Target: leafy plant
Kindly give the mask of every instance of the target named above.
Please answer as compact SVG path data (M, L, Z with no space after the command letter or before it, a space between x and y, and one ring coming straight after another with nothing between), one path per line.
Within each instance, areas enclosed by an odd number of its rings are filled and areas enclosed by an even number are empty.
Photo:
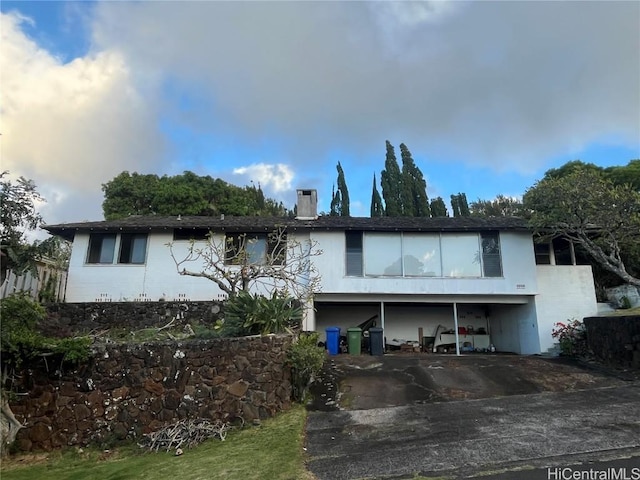
M85 361L89 358L90 348L92 342L89 337L74 337L72 338L65 338L57 340L56 344L53 349L55 353L60 353L63 357L63 361L68 361L74 363L79 363Z
M24 293L12 295L1 300L0 307L2 314L2 327L0 331L0 343L3 363L17 367L25 360L36 354L45 345L45 338L36 329L39 322L45 318L45 311L43 307Z
M300 334L296 342L292 344L287 353L287 362L291 368L292 376L292 396L294 400L299 402L303 401L309 385L313 379L321 370L325 360L326 356L324 348L318 346L319 333L313 332Z
M225 319L221 326L223 336L236 336L260 334L281 333L294 330L299 326L302 318L302 308L295 299L276 292L270 297L266 297L259 295L252 295L245 291L241 291L236 295L230 298L225 306Z
M564 355L574 357L583 355L587 352L586 333L583 324L576 319L571 319L566 324L561 322L556 323L552 332L552 337L558 339L561 352Z

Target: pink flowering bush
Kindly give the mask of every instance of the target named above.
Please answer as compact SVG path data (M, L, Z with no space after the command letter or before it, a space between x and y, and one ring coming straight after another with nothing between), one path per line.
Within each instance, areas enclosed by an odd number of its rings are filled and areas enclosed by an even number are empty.
M567 323L557 322L554 326L552 333L552 336L558 340L562 356L563 355L575 357L584 355L587 351L586 334L584 326L581 322L576 319L570 319Z

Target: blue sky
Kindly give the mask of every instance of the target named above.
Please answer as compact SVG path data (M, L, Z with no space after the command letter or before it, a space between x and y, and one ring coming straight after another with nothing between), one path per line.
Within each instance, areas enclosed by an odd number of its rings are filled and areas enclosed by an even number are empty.
M293 206L296 188L317 188L321 210L328 210L338 160L345 170L353 214L368 216L373 173L379 181L388 139L397 149L405 142L427 180L429 197L465 192L469 200L494 198L498 194L519 196L548 170L575 159L604 166L621 165L640 156L640 2L467 2L442 0L407 2L3 2L0 54L2 77L2 169L34 179L48 201L41 209L47 223L101 219L102 185L123 170L170 175L189 170L240 185L260 182L266 194Z

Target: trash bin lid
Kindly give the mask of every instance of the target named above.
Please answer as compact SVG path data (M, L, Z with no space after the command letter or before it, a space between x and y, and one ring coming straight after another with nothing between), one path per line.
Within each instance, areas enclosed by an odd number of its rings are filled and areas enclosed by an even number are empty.
M377 327L373 327L368 330L371 332L382 332L383 330L383 328Z
M328 332L339 332L340 330L340 328L338 327L327 327L326 330Z
M362 332L362 329L358 327L351 327L353 328L348 328L347 331L350 332Z

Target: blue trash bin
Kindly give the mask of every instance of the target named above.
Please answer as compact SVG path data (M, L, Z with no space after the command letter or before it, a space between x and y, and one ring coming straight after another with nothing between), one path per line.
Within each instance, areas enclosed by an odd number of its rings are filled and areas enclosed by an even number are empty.
M326 330L326 341L327 349L330 355L337 355L339 352L340 328L336 327L327 327Z

